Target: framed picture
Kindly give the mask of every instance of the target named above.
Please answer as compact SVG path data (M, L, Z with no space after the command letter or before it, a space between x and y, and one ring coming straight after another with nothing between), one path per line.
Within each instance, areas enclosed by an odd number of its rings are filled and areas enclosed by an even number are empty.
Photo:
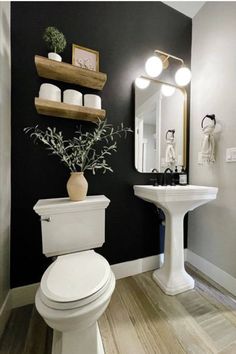
M77 45L73 44L72 47L72 65L73 65L89 70L95 71L99 71L99 52L94 50Z

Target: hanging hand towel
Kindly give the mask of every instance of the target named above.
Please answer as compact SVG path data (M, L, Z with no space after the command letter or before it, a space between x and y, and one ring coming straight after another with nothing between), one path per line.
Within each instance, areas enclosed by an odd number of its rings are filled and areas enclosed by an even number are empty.
M203 136L201 144L201 150L198 155L198 164L207 164L214 163L215 161L215 144L213 132L214 132L215 126L213 125L207 125L202 129L203 135Z
M167 139L166 141L167 145L166 150L166 155L165 157L167 166L169 166L175 164L176 158L176 156L174 146L174 140L172 137L171 139Z

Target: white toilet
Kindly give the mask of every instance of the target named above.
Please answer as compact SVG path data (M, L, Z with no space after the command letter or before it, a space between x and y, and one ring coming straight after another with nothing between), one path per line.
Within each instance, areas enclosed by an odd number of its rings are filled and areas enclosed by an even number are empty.
M56 260L50 265L43 275L36 297L36 308L45 321L53 330L53 339L52 354L103 354L104 352L97 321L108 305L115 286L115 278L107 261L92 248L101 247L105 240L105 210L110 201L104 196L88 196L84 201L73 202L66 198L39 200L34 207L35 212L40 215L41 219L43 252L47 257L58 256Z

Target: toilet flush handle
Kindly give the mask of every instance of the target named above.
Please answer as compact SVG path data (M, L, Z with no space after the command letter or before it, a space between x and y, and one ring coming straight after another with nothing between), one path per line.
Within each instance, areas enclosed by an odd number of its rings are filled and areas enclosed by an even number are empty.
M47 222L51 222L51 217L41 217L41 221Z

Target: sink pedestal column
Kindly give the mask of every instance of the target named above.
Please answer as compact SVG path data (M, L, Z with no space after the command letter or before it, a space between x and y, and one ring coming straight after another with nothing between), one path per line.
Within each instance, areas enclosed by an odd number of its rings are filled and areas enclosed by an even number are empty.
M165 214L166 218L165 243L164 256L164 265L153 273L153 277L156 282L167 295L174 295L185 291L194 288L194 281L190 275L185 271L184 264L183 231L183 222L184 216L187 212L192 210L215 199L216 199L218 188L214 187L189 185L183 186L165 186L135 185L134 188L135 195L146 201L154 204L158 208L162 209Z
M164 263L161 268L154 271L153 276L154 280L166 294L171 295L175 295L190 289L194 288L194 281L192 277L185 271L184 264L184 256L183 233L183 221L185 212L180 212L177 207L176 210L171 210L170 212L162 207L163 212L164 211L166 219L165 235L164 258Z

